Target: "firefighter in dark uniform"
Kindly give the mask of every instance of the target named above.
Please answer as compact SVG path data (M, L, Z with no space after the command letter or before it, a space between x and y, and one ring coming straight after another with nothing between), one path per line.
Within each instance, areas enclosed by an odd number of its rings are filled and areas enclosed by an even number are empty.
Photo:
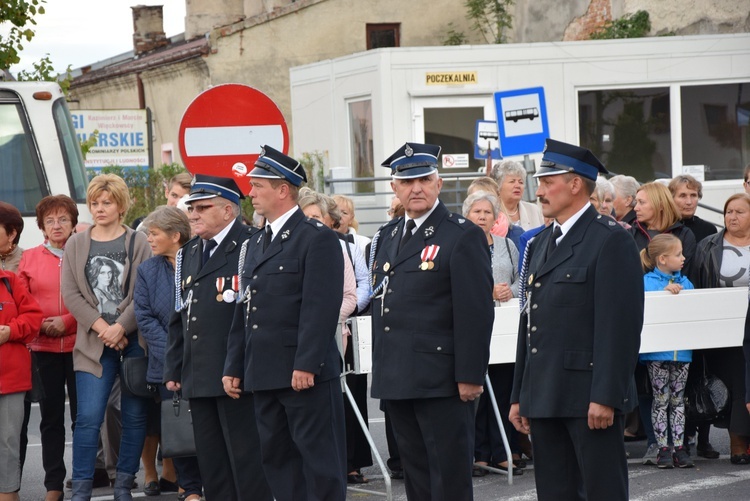
M223 380L226 393L233 398L239 396L242 389L253 392L264 469L275 498L280 501L344 501L346 497L346 458L343 395L340 381L341 357L336 341L336 332L343 295L344 258L339 240L334 232L318 221L307 219L297 204L298 188L307 178L299 162L266 145L250 174L254 209L267 219L265 230L249 240L243 248L240 299L235 308Z
M407 143L381 165L391 168L391 187L405 209L405 216L391 221L379 230L372 262L374 296L372 305L373 349L372 397L385 400L401 455L408 500L472 500L472 472L474 441L474 400L481 395L489 358L489 347L494 317L490 255L482 230L458 214L450 213L438 197L443 181L436 172L440 146Z
M222 378L228 337L238 289L237 271L240 248L255 230L244 226L239 217L241 193L234 180L197 174L188 199L189 221L195 236L184 245L177 257L176 272L176 309L171 318L168 333L164 380L171 391L181 390L182 396L189 399L194 430L197 456L206 498L212 500L271 500L272 496L262 470L252 395L244 394L238 399L229 399L223 391Z
M587 149L548 139L540 168L535 175L539 180L537 194L545 217L555 220L531 241L522 275L527 293L520 321L510 418L517 430L532 436L537 494L540 501L595 500L628 500L628 473L623 439L624 415L638 405L633 376L638 357L643 319L644 292L639 254L631 236L610 217L598 214L589 201L598 173L608 173L598 159Z

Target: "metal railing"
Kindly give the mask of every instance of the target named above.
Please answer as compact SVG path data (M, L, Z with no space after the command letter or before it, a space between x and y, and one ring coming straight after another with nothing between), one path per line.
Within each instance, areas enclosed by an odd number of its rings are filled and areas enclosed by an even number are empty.
M345 195L353 199L356 210L356 217L360 227L358 232L363 235L372 236L382 224L388 220L387 210L393 193L389 185L387 191L377 191L377 187L383 183L391 181L391 176L351 178L334 178L328 175L324 180L324 186L325 192L331 195L336 194ZM461 213L463 202L466 196L466 190L473 180L484 176L483 172L447 174L444 172L440 174L444 182L439 197L451 212ZM335 185L345 185L354 186L368 183L375 187L373 191L337 190ZM536 190L535 185L536 180L528 173L525 194L527 201ZM381 200L385 200L388 202L369 205L357 203L358 199L374 197ZM703 209L718 214L722 215L724 210L699 202L698 206ZM722 224L712 223L720 229L724 228Z
M346 178L334 178L327 176L324 180L324 186L325 192L331 195L336 194L345 195L353 199L356 209L356 218L360 226L359 233L371 237L380 226L388 220L387 210L393 193L389 185L387 190L381 191L376 189L384 183L392 181L390 176L376 177ZM461 213L463 201L466 196L466 190L473 180L484 175L478 172L474 173L441 174L443 185L439 198L451 212ZM337 185L361 186L366 183L374 184L374 191L358 191L336 189ZM358 203L358 199L369 198L373 197L386 202L373 205Z

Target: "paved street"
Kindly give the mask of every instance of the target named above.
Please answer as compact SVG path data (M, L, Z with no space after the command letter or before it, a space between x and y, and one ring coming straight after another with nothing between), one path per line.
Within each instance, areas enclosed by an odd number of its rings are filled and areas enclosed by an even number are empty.
M688 469L660 470L655 467L642 466L639 461L646 448L645 441L627 443L627 449L630 455L630 483L631 499L642 501L677 499L681 501L750 500L750 466L738 466L730 464L728 439L726 430L712 429L711 443L723 454L719 460L696 459L696 468ZM532 501L536 499L532 462L523 475L515 477L513 486L509 486L504 475L491 474L474 480L475 496L476 501L506 500L511 501ZM41 448L38 430L39 420L39 410L36 404L32 407L32 415L29 427L29 448L21 493L21 501L39 501L44 498L43 471L41 464ZM378 448L382 454L387 455L382 414L378 409L378 401L369 402L370 428ZM375 466L362 471L371 480L366 488L385 494L385 483L381 474ZM379 495L350 491L347 499L361 501L378 501L385 498ZM406 499L402 481L393 480L393 500L402 501ZM112 500L112 489L95 489L94 500ZM69 438L66 450L66 463L69 477L72 453ZM172 501L178 499L175 494L151 498L155 500ZM141 491L136 490L133 497L145 497ZM143 485L142 471L138 476L139 486ZM70 498L70 491L66 491L66 499Z

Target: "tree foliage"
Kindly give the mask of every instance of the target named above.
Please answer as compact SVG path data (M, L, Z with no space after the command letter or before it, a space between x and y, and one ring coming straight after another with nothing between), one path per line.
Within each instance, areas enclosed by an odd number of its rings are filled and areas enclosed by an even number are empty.
M136 218L145 216L152 212L157 206L166 204L165 191L166 183L175 175L186 170L179 164L173 163L171 164L163 164L160 168L148 169L125 168L120 166L106 166L101 169L101 173L108 173L115 174L122 178L128 186L133 203L125 218L125 224L130 225ZM96 175L93 170L88 172L90 180Z
M507 43L506 30L512 27L512 16L509 10L515 0L465 0L464 4L467 10L467 19L471 22L473 30L481 33L487 44L498 44ZM462 32L457 31L449 25L448 37L443 41L444 45L461 45L467 42L467 36Z
M649 15L647 11L640 10L634 13L625 15L618 19L608 21L600 30L593 32L590 36L591 39L613 39L636 38L647 37L651 29L651 25Z
M35 16L45 14L44 4L47 0L1 0L0 5L0 25L11 24L7 36L0 35L0 69L7 69L11 66L20 62L19 52L23 50L23 44L32 40L36 32L32 28L36 23Z

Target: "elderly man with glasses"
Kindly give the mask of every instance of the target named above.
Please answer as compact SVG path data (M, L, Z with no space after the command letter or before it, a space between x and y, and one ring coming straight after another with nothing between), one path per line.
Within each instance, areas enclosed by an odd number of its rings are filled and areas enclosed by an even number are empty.
M199 466L206 499L241 501L245 499L270 500L272 495L262 470L259 439L255 422L253 396L247 393L234 400L225 394L221 380L227 351L227 342L238 290L237 270L241 245L257 230L244 226L240 219L240 200L243 196L233 179L197 175L187 202L191 228L195 236L182 247L176 258L176 280L175 309L169 326L164 378L169 391L181 391L183 397L189 399Z

